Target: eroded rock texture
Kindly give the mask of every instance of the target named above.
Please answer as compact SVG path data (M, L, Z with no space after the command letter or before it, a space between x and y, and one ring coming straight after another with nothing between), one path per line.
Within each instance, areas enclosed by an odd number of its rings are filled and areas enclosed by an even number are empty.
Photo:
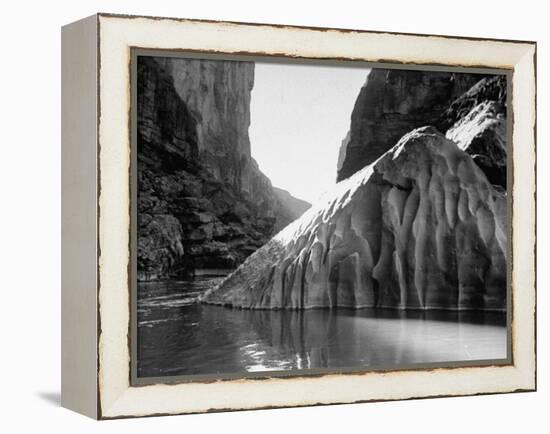
M456 142L460 148L472 156L473 160L484 172L492 184L505 190L507 177L506 119L499 106L494 101L488 101L475 106L469 113L450 128L446 133L446 137Z
M481 103L491 101L495 103L499 108L500 112L505 113L507 93L507 81L505 75L495 75L497 76L484 77L476 83L464 93L450 103L435 124L440 131L445 132L469 113L473 109Z
M138 168L138 279L143 280L156 280L190 274L201 268L233 268L268 240L276 232L301 214L295 209L286 205L291 200L274 191L269 179L260 171L256 162L251 156L248 129L250 122L250 94L254 79L254 63L210 60L139 57L138 64L137 118Z
M416 128L441 123L441 115L455 99L462 95L484 76L479 74L452 73L444 72L400 70L392 70L375 68L370 71L365 84L362 88L357 99L352 113L350 130L341 147L337 176L337 181L344 180L374 161L395 145L404 134Z
M440 131L445 131L448 138L458 143L459 147L472 156L477 165L482 169L492 184L506 189L507 176L506 95L506 76L497 76L489 78L484 78L451 104L441 117L437 125Z
M477 74L450 73L372 69L357 99L352 115L350 130L341 145L337 167L338 181L346 178L378 158L395 144L402 135L418 127L432 125L458 143L462 150L471 155L493 185L506 189L506 111L507 81L504 75L488 76Z
M470 156L431 126L411 131L380 159L339 184L333 196L317 204L251 256L216 288L206 293L202 298L204 302L245 308L382 307L432 309L504 309L506 304L506 198L504 193L494 188Z

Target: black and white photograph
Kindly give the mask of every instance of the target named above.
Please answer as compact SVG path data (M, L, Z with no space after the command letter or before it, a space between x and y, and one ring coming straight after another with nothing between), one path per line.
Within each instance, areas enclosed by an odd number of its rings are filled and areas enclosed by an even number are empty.
M548 19L541 2L460 1L449 8L434 0L375 2L344 0L323 4L282 0L270 3L245 0L188 2L131 0L83 0L52 7L52 3L26 0L4 4L2 90L3 188L2 383L5 413L0 420L0 433L42 432L46 426L69 433L163 433L181 432L258 434L335 433L349 426L387 434L510 434L547 432L550 377L539 373L550 361L549 268L544 262L550 255L550 193L549 147L550 86L545 85L550 48Z
M287 372L296 373L401 368L506 361L509 354L507 264L508 213L507 180L507 74L495 72L355 64L350 62L325 63L270 59L239 60L142 53L136 55L135 94L136 204L137 377L210 376Z

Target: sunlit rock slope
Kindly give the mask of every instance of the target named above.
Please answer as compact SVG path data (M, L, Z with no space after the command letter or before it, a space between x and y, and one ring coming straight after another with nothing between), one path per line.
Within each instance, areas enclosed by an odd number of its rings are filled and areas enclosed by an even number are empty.
M433 71L417 71L394 69L373 68L369 73L365 83L359 93L352 112L349 132L341 147L337 169L337 181L343 180L374 161L393 146L405 134L413 129L429 125L436 125L444 134L445 130L439 128L442 113L446 111L454 100L460 97L485 76L480 74L456 73ZM460 110L449 112L445 120L454 123L453 114L463 114ZM456 105L457 110L463 106Z
M331 196L318 203L252 255L232 274L219 285L202 297L202 302L246 308L382 307L432 309L504 309L506 302L506 198L504 193L494 187L470 156L432 127L423 127L407 134L379 159L338 184Z

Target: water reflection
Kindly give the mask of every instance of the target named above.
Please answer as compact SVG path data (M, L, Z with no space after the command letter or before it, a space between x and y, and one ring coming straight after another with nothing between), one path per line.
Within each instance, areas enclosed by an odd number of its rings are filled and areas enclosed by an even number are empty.
M354 310L262 311L242 310L193 303L196 297L215 282L206 277L192 282L170 282L140 285L138 307L138 375L143 377L172 375L219 374L260 371L318 368L339 368L381 366L394 366L402 364L491 359L502 359L506 357L506 319L503 313L486 313L434 311Z

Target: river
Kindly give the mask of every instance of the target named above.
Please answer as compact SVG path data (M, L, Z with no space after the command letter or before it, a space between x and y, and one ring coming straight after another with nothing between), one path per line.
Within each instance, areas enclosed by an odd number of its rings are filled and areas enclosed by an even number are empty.
M393 367L406 364L497 359L506 359L507 334L505 314L496 312L406 311L364 309L354 310L350 309L294 311L242 310L196 303L197 297L221 279L203 276L194 280L145 283L140 283L138 289L138 377L149 377L183 375L204 375L317 368L342 369L346 368Z

